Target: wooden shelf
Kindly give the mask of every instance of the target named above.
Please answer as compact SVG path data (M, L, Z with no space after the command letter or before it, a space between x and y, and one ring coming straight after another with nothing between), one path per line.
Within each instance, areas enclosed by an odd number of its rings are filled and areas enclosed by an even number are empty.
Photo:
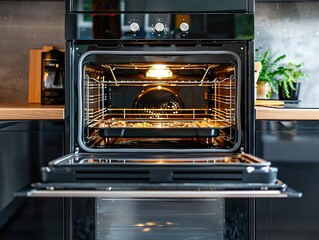
M319 120L319 109L300 109L302 108L296 109L289 108L287 109L283 108L263 107L255 106L256 112L256 120Z
M51 105L31 104L22 104L4 103L0 103L0 120L61 120L65 119L64 106ZM319 120L319 109L289 109L269 107L256 106L256 119L259 120Z
M32 104L28 104L0 103L0 120L62 120L65 118L64 111L64 106L60 105L50 105Z

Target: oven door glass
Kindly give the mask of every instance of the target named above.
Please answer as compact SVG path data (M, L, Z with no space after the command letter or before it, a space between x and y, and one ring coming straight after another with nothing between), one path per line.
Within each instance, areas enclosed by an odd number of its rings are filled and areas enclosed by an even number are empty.
M164 199L160 200L156 199L129 199L125 200L98 198L77 198L70 200L71 210L71 232L73 239L120 240L124 239L131 240L148 239L165 240L204 239L225 240L231 240L236 239L249 240L249 199L226 199L222 198L206 199Z
M135 199L126 200L98 198L74 198L69 201L71 208L71 216L70 221L72 221L70 235L72 235L71 239L82 240L120 240L125 239L130 240L143 239L174 240L197 239L232 240L237 239L248 240L251 228L249 218L249 213L251 210L251 204L249 199L226 199L220 198L208 199L194 199L178 200L174 199L164 200L151 199L147 200Z
M109 239L158 239L177 240L197 238L202 239L211 239L222 240L224 233L224 199L218 198L211 200L118 200L113 200L101 198L96 198L96 239L105 239L105 235Z

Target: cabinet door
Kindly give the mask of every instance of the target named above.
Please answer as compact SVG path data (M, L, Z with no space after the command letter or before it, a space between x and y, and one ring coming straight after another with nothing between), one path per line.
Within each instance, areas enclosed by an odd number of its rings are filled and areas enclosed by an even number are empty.
M51 200L33 201L33 202L23 199L14 197L14 193L20 189L32 183L40 180L40 171L41 167L46 165L49 161L63 154L64 128L64 121L0 121L0 217L0 239L14 239L16 237L25 239L24 234L34 236L38 230L35 230L37 226L43 234L51 228L47 222L52 220L59 211L62 213L62 202ZM45 220L45 215L51 216L50 220ZM46 239L41 237L38 239ZM10 218L14 215L14 218Z
M257 2L311 2L311 0L258 0L254 0ZM317 0L312 0L313 1L315 2Z
M256 153L258 157L263 157L272 162L273 166L278 167L278 178L283 179L289 185L293 186L303 193L303 197L299 199L288 199L284 201L277 199L258 199L256 205L256 217L257 215L256 228L257 240L265 240L269 239L276 240L295 240L299 239L308 240L313 240L318 239L319 231L318 227L319 223L318 217L319 213L318 203L319 199L319 195L317 189L319 185L319 160L318 156L319 142L319 121L258 121L256 127Z

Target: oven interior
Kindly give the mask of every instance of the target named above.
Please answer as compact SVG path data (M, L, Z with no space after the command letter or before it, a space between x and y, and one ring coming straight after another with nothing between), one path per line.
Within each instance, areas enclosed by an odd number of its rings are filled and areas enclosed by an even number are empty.
M194 47L152 46L139 46L131 47L119 47L119 49L87 49L79 47L77 63L78 71L76 76L78 121L77 128L79 151L75 148L75 153L50 162L50 169L43 169L43 181L47 183L71 184L74 188L82 188L73 184L77 182L86 183L86 187L97 187L97 184L112 183L116 184L131 183L172 183L176 184L193 183L215 183L214 187L225 187L224 183L229 183L228 187L248 187L275 186L277 169L271 168L269 163L247 154L240 153L243 142L241 123L242 117L241 99L245 97L241 80L247 74L241 63L244 58L244 45L237 45L227 51L225 46L198 47L195 51Z
M103 54L91 54L83 60L80 71L81 76L79 87L80 100L82 105L80 120L80 140L87 149L98 149L102 150L110 148L140 148L145 149L149 148L164 149L176 148L187 149L232 149L238 142L238 118L236 109L238 86L237 61L224 60L231 56L219 57L219 62L209 56L202 57L186 56L107 56Z

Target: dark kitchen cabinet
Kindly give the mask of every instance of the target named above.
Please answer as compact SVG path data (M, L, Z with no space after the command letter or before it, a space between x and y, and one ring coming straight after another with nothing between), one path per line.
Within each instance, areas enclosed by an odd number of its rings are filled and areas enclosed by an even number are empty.
M15 198L14 193L20 189L32 183L40 180L40 170L42 166L46 166L49 161L59 156L63 155L64 142L64 121L0 121L0 202L0 239L4 240L9 239L62 239L62 226L61 219L63 208L63 204L61 199L37 199Z
M318 206L319 198L319 156L319 121L257 121L256 128L256 155L272 162L272 165L279 168L278 178L284 181L288 186L292 186L303 193L303 197L299 199L260 199L256 200L256 226L257 240L301 240L314 240L318 239L319 233L319 218L319 210Z
M39 2L43 1L56 2L65 2L65 0L28 0L30 1ZM28 1L26 0L10 0L13 1L21 1L19 2L24 1ZM7 1L5 0L0 0L0 2L3 1Z
M319 0L317 0L254 0L257 2L315 2Z

